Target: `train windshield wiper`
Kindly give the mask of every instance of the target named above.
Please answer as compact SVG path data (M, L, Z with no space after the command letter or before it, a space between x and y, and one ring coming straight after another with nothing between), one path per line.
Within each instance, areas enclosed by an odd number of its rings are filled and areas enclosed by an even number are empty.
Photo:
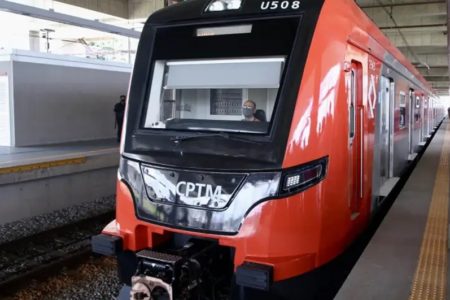
M183 141L190 140L206 138L215 137L219 137L225 139L231 140L240 141L251 143L260 143L260 142L244 138L233 136L229 134L224 132L220 132L220 133L207 134L203 134L184 136L176 136L169 139L175 143L179 143Z

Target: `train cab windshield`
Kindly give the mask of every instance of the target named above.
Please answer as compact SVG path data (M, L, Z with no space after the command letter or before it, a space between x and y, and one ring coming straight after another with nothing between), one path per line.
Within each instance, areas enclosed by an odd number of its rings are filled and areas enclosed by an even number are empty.
M172 22L166 23L170 16L157 14L147 23L141 39L130 89L124 155L135 160L162 166L223 170L274 170L281 166L295 106L302 73L316 18L310 14L297 13L284 15L280 17L247 14L233 20L228 18L212 16L198 22ZM227 157L227 165L222 162L223 157ZM172 14L169 8L165 13Z
M256 58L210 59L172 60L158 60L154 65L151 92L149 96L144 128L160 129L256 133L267 134L272 119L286 57L258 57Z

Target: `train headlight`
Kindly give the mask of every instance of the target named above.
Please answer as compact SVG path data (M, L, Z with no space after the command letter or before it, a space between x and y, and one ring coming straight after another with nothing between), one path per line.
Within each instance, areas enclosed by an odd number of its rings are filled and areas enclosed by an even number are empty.
M241 0L213 0L207 7L205 11L208 12L215 12L220 11L235 10L240 9L241 5Z
M306 164L300 166L296 168L287 171L283 173L282 187L280 191L280 195L285 195L289 194L298 193L318 183L325 177L327 168L328 161L328 157L325 157Z

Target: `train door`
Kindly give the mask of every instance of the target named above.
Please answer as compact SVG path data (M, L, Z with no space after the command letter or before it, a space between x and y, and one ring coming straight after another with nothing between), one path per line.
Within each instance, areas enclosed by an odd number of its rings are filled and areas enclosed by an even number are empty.
M409 127L409 156L412 161L412 156L414 156L413 136L414 132L415 116L415 107L414 90L410 89L409 94Z
M415 139L414 143L416 146L420 146L424 145L423 140L424 139L423 134L423 125L422 127L423 121L423 106L422 102L423 98L419 96L416 96L416 98L414 114L415 126L414 124L415 130ZM416 149L417 153L418 149Z
M350 205L352 219L355 219L359 215L362 198L363 200L364 159L363 155L364 147L363 141L364 141L363 131L364 125L364 108L362 98L362 78L361 65L355 62L352 62L351 69L347 76L349 76L347 90L349 109L349 156L350 160L349 173L351 180L349 180L349 198L349 207Z
M381 77L380 84L379 100L377 103L378 118L377 135L378 135L376 148L378 148L376 152L379 156L378 164L379 168L378 176L379 180L378 185L380 189L379 195L383 197L387 196L392 188L389 179L393 177L393 113L391 107L393 107L393 97L395 89L394 84L389 78Z
M427 138L429 138L431 137L432 127L432 100L429 96L427 99L428 106L427 104Z
M428 98L424 97L423 100L423 116L422 120L423 120L422 126L423 130L423 141L426 141L428 138L429 132L428 127L429 129L429 124L428 107L429 103Z
M421 104L419 109L420 121L421 119L420 128L420 138L419 143L420 145L424 145L425 144L426 136L425 126L426 121L425 117L426 103L425 97L421 96L423 97L419 97Z
M391 151L391 112L390 114L391 90L390 88L391 82L387 77L381 77L380 86L380 97L379 106L378 122L380 125L378 133L380 137L379 140L380 142L378 146L380 147L380 168L381 186L388 180L391 175L390 167Z
M432 132L434 132L435 123L434 112L434 104L435 106L434 100L433 98L429 98L429 133L430 136Z

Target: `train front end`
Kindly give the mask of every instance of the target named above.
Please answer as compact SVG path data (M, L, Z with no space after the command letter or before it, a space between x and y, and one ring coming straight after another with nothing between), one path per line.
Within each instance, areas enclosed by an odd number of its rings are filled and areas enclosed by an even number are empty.
M288 167L284 164L288 140L304 67L321 6L321 1L252 1L226 0L214 1L194 0L161 10L150 17L142 33L130 87L118 175L116 219L93 239L94 252L118 256L120 278L130 289L122 294L135 299L221 299L243 297L248 298L251 293L265 293L269 295L281 295L287 291L277 284L314 269L318 264L317 254L320 241L320 186L327 175L329 157L325 154L302 164Z

